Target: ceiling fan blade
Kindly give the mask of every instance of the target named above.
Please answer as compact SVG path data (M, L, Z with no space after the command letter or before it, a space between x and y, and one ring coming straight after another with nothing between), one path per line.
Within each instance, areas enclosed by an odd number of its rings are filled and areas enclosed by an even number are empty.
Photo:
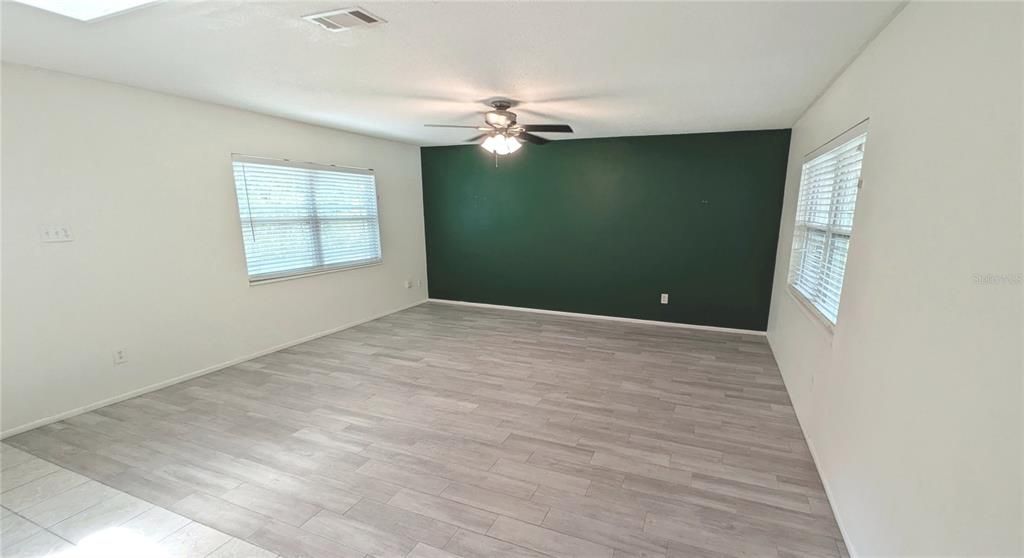
M527 132L520 132L516 137L527 142L539 145L545 144L550 141L546 139L532 134Z
M569 125L563 124L540 124L538 125L520 125L521 128L529 132L550 132L573 133L573 129Z
M481 134L466 140L465 139L464 143L475 143L482 139L487 137L490 134Z
M490 128L483 128L479 126L457 125L450 125L430 124L426 124L425 127L451 128L463 128L470 129L485 130Z

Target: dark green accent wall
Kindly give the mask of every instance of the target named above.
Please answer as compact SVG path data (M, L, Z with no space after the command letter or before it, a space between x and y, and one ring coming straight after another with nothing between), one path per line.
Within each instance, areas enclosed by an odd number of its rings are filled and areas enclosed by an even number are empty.
M766 330L791 130L758 131L555 141L542 146L527 145L511 156L500 158L496 169L493 158L476 144L421 149L429 294L435 298L755 330ZM660 293L670 293L670 305L659 304Z

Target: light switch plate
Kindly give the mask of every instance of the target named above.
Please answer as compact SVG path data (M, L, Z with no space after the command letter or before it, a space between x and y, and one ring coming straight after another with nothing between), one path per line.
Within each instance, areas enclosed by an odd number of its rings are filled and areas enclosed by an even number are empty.
M46 226L40 228L40 233L41 241L45 243L51 243L70 242L74 240L74 238L70 227L65 225L60 226Z

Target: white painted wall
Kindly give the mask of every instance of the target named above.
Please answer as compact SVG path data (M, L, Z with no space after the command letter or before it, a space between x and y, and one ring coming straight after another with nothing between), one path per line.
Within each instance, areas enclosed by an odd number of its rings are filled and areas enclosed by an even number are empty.
M1022 170L1022 61L1022 4L910 3L794 126L768 336L853 554L863 556L1019 556L1022 552L1022 355ZM855 225L838 323L832 335L797 303L785 286L802 156L867 116L871 118ZM975 276L990 273L1006 279L999 284L979 284Z
M409 306L427 298L419 149L414 146L327 129L147 91L20 66L2 66L2 233L3 305L2 431L7 434L71 411ZM375 168L380 195L384 265L249 287L231 171L231 152ZM76 240L65 244L41 244L38 229L42 225L70 225ZM114 367L112 353L118 347L127 347L129 363ZM405 289L405 279L419 280L421 286Z

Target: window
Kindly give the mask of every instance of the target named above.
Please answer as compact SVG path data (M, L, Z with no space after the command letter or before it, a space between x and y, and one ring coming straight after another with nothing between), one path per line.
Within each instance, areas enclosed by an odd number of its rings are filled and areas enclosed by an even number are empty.
M310 274L378 263L382 261L375 179L372 170L353 169L326 165L275 160L235 155L233 159L234 176L249 279L251 283L286 277Z
M795 227L790 265L789 283L798 295L808 302L832 324L836 324L851 234L866 139L866 132L862 124L828 144L811 155L802 168Z

